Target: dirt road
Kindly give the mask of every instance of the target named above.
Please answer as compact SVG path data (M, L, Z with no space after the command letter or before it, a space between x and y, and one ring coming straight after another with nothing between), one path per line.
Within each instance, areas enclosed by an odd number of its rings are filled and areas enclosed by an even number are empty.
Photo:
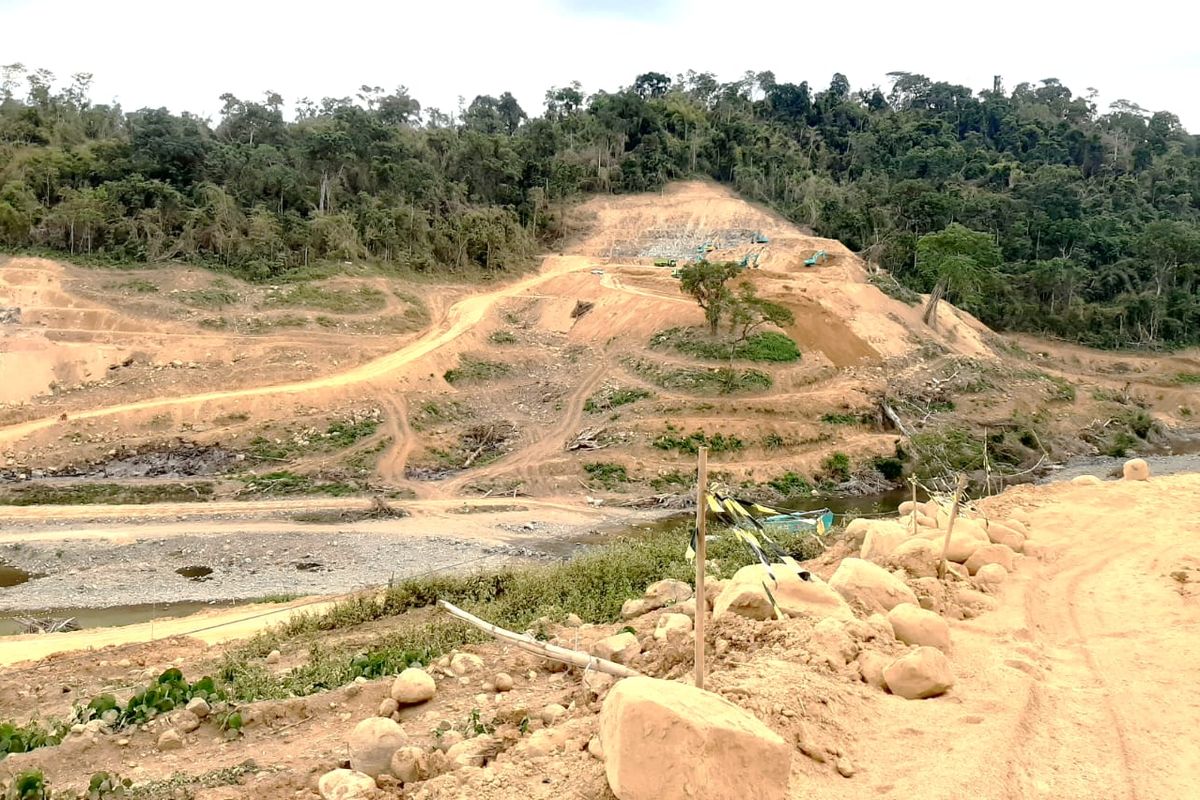
M291 395L364 383L387 376L452 341L478 324L495 303L568 273L587 269L592 263L583 257L548 257L538 273L499 289L467 297L452 306L425 335L401 349L346 371L304 381L232 390L209 392L174 398L158 398L123 404L94 408L75 413L73 420L88 420L141 411L271 395ZM59 416L50 416L0 429L0 443L14 441L59 423Z

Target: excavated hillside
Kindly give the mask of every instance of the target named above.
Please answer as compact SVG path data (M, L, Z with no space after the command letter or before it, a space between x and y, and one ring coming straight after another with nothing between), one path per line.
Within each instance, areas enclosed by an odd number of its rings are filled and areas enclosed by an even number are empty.
M820 239L708 182L675 184L662 194L593 199L572 211L580 235L526 278L484 290L356 273L311 284L256 287L190 268L133 271L85 270L34 259L8 259L0 273L0 306L20 309L4 327L0 475L16 480L88 477L129 482L203 478L217 481L216 495L248 489L230 477L288 471L311 483L347 485L346 492L422 498L507 494L553 497L667 495L680 486L695 443L721 434L726 447L714 448L715 469L729 482L764 483L792 472L815 484L830 452L847 453L853 473L895 453L897 426L879 410L886 400L908 433L950 427L1010 436L992 444L1014 469L1042 455L1079 453L1110 438L1107 419L1141 408L1172 423L1186 423L1191 399L1169 376L1195 368L1195 359L1151 361L1132 357L1083 377L1076 357L1032 352L992 334L970 316L942 303L935 329L921 321L921 298L895 299L877 288L863 262L835 241ZM797 343L802 358L789 363L730 361L703 352L702 313L658 260L694 258L704 248L709 260L748 260L740 279L795 313L784 333ZM1088 396L1074 390L1084 379L1097 388ZM253 493L270 495L270 485L252 484Z

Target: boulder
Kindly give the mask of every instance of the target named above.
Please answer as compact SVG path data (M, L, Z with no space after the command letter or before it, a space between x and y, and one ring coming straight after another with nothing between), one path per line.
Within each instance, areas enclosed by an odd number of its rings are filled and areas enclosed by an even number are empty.
M350 769L336 769L322 775L318 782L318 790L322 800L355 800L372 796L376 788L375 780L370 776Z
M998 521L991 521L987 530L989 539L992 543L1004 545L1016 552L1023 552L1026 536L1015 528L1011 524Z
M371 717L358 723L352 731L348 739L349 759L351 768L374 778L389 772L392 755L400 748L408 744L407 736L402 727L391 719L379 717Z
M178 730L184 733L189 733L195 731L200 727L201 721L197 715L189 711L185 710L178 713L175 718L174 723Z
M965 581L969 579L969 573L965 567L961 564L951 561L946 564L946 575Z
M644 599L649 602L649 609L653 610L686 600L694 595L692 587L684 582L672 579L664 579L656 582L648 586L644 594Z
M206 718L211 712L211 708L209 704L204 698L198 697L194 697L185 705L185 710L194 714L197 718L202 719Z
M450 665L451 671L457 676L462 677L483 669L484 663L479 656L469 653L457 653L451 658Z
M919 504L913 501L902 501L898 507L898 514L901 516L906 516L911 514L918 509Z
M1014 554L1012 550L1003 544L987 544L977 548L964 565L972 576L976 574L981 566L988 564L999 564L1004 567L1006 571L1012 571Z
M1002 565L995 563L983 565L977 572L975 576L975 584L983 591L994 593L1003 583L1007 578L1008 572Z
M783 739L752 715L718 695L680 683L641 676L620 680L605 699L600 717L600 739L609 787L620 800L685 800L751 797L757 800L786 800L792 749Z
M567 709L559 703L552 703L547 705L541 710L540 717L543 723L548 726L554 725L567 713Z
M269 665L274 665L280 662L281 658L281 654L279 650L276 649L269 652L265 659L265 663Z
M938 524L936 518L931 517L921 514L917 514L917 523L919 528L923 528L936 529Z
M888 614L888 619L894 630L896 639L906 644L933 647L948 653L950 646L950 633L948 624L940 615L912 604L904 603L893 608Z
M995 599L974 589L963 587L956 590L954 597L957 603L962 609L964 617L971 618L996 608L998 604Z
M1031 524L1026 520L1019 519L1014 516L1005 522L1012 529L1020 533L1028 539L1031 534Z
M580 681L587 702L604 698L616 680L614 676L592 670L587 670Z
M390 697L400 705L412 705L430 700L436 692L436 684L433 678L423 670L415 668L406 668L393 682L390 689Z
M184 740L182 734L178 731L172 728L165 731L160 735L157 741L157 749L161 751L168 751L181 749L184 745Z
M682 613L668 613L660 616L653 635L656 640L666 641L685 638L692 633L693 627L692 618Z
M885 668L883 675L888 688L893 694L906 699L922 699L936 696L944 693L954 685L953 671L949 660L940 649L921 645L897 659Z
M501 672L493 676L492 683L496 692L506 692L511 691L514 687L514 680L510 674Z
M481 735L473 738L464 740L450 747L446 754L448 760L454 767L482 767L496 756L502 749L502 744L499 739L490 735Z
M394 699L389 696L383 700L381 702L377 712L377 716L390 718L394 714L396 714L399 708L399 703Z
M1076 485L1100 485L1104 482L1097 476L1089 474L1079 475L1071 479L1070 483Z
M886 692L887 686L884 676L884 671L893 659L877 651L865 650L859 653L857 661L864 682Z
M1150 468L1148 464L1144 459L1138 458L1127 460L1123 467L1123 479L1129 481L1145 481L1149 479L1150 475Z
M886 560L886 564L891 567L903 569L907 574L913 577L936 577L938 564L940 559L940 553L933 541L923 538L915 537L906 540L895 549Z
M626 664L641 652L640 642L633 633L625 632L601 639L592 645L591 654L603 659L622 664Z
M765 587L770 587L770 591L780 609L789 616L810 615L820 617L836 617L849 618L852 614L845 600L828 585L812 574L809 581L801 580L792 567L781 564L771 565L776 581L772 582L764 566L759 563L743 567L729 580L714 604L714 620L730 613L749 618L762 620L774 618L775 613Z
M847 630L842 621L830 618L826 618L819 621L814 627L810 639L810 646L818 653L824 656L826 661L837 670L856 658L859 648L853 637Z
M650 602L643 598L628 599L623 603L620 613L622 619L627 620L636 618L645 614L652 610Z
M895 637L893 628L890 622L884 614L880 613L874 613L867 617L866 624L872 628L876 633L877 637L885 641L892 641Z
M831 578L829 585L841 595L846 601L859 604L869 610L881 610L888 611L903 602L916 604L917 600L912 590L894 575L883 568L868 561L852 558L844 558Z
M844 535L847 542L852 545L861 545L870 526L871 519L863 518L857 518L852 520L846 525Z
M910 531L897 522L890 520L876 520L869 523L860 551L860 558L880 563L910 536Z
M414 746L407 746L399 749L393 754L390 764L390 774L404 783L411 783L432 778L428 754L423 748Z

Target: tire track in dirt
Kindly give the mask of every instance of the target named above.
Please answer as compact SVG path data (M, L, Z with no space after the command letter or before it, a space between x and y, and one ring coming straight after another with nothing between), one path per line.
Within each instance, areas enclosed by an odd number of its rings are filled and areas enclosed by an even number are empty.
M231 390L217 391L172 398L157 398L75 412L71 420L87 420L143 411L262 396L303 394L320 390L343 388L386 377L456 339L478 324L498 301L517 294L565 274L589 268L591 261L581 257L550 257L544 262L542 270L536 274L494 291L469 296L457 302L422 336L398 350L345 371L304 381ZM61 420L57 415L38 419L0 429L0 442L14 441L58 424Z
M413 448L415 435L409 423L409 411L407 397L399 393L388 396L387 403L390 409L385 426L386 433L392 438L392 443L384 452L377 465L377 471L381 479L392 484L409 484L404 475L408 458Z

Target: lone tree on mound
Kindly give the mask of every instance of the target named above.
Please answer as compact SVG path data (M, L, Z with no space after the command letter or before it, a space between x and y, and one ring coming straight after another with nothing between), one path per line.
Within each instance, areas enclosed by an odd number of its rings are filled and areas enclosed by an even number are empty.
M730 330L734 337L733 351L737 350L738 346L748 340L753 333L763 326L770 325L781 328L794 323L794 315L789 309L775 302L759 297L753 284L745 283L738 288L737 296L730 302Z
M981 288L989 282L1001 261L1001 252L989 234L971 230L958 223L952 223L941 231L924 235L918 241L916 247L916 268L931 288L930 297L923 314L923 320L936 329L936 313L939 302L943 299L962 304L970 303L977 299Z
M716 335L722 318L736 299L726 283L739 273L739 265L735 262L713 262L701 261L682 268L680 275L680 290L692 296L703 311L712 335Z

